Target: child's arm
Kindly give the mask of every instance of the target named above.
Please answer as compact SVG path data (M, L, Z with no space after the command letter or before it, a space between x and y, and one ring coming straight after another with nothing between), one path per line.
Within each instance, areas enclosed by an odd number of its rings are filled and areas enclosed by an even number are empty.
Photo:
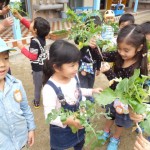
M20 49L22 54L23 54L28 58L31 60L37 60L38 56L38 54L39 46L37 42L33 40L31 40L30 46L29 50L25 48L25 47L21 42L17 42L18 45L17 45L19 49Z
M24 26L25 24L25 28L26 26L29 30L30 26L30 22L23 17L21 15L16 9L13 13L14 17L20 20L20 21Z
M95 89L88 88L90 89L84 88L80 88L83 95L84 96L91 96L95 93L100 93L100 92L104 90L101 88L93 88Z

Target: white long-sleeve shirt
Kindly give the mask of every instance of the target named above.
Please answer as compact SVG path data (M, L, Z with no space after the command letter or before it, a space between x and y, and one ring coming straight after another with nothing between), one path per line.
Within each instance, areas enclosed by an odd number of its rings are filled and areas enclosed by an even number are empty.
M50 85L46 84L43 89L42 94L43 92L43 100L44 110L45 118L47 118L47 115L54 109L55 109L57 110L61 108L61 103L60 103L54 90ZM64 95L65 99L68 104L73 105L77 102L79 94L78 90L77 89L77 82L75 78L72 78L69 83L65 84L62 84L57 82L51 78L49 80L53 82L56 86L61 88L62 92ZM54 120L49 123L64 128L67 126L65 125L63 125L60 119L60 117L58 117ZM85 96L92 96L92 89L81 88L82 95Z

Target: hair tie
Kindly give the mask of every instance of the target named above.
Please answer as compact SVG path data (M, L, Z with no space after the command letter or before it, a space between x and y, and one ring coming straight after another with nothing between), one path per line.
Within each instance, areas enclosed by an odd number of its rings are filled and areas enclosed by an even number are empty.
M144 57L147 56L147 53L145 53L141 55Z

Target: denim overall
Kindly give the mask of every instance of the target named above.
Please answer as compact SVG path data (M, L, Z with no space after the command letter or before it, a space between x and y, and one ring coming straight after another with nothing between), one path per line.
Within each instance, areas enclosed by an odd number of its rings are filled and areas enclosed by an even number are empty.
M51 150L62 150L67 149L71 147L74 147L75 150L82 150L82 148L84 144L85 133L85 129L81 129L76 133L74 133L72 132L70 127L68 125L66 128L62 128L58 126L52 125L50 123L50 142ZM79 89L79 93L78 102L74 105L69 105L66 101L60 87L57 87L53 82L48 80L47 84L51 86L54 90L60 102L62 107L65 109L73 111L77 111L79 108L79 101L83 100L82 99L82 94L80 88L79 82L76 76L75 75L76 82L77 80L77 86L76 84L78 91Z

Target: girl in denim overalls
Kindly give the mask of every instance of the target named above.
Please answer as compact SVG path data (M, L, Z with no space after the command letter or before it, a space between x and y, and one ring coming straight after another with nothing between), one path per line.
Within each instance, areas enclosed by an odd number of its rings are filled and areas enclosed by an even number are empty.
M60 40L58 40L53 43L50 48L49 53L49 57L46 61L44 65L44 85L45 83L43 90L43 102L44 108L45 118L47 118L47 115L54 109L58 110L62 107L67 110L76 111L79 107L79 103L82 99L82 95L88 96L92 96L93 91L94 92L98 94L100 89L80 89L79 84L78 77L76 76L78 69L79 64L78 63L80 59L80 52L75 46L71 44L66 41ZM84 144L85 132L84 128L80 123L79 119L74 119L71 115L65 122L61 122L59 115L56 119L51 122L50 123L50 142L51 150L62 150L67 149L73 146L75 150L80 150L82 149ZM71 125L79 129L77 133L73 133L70 128L69 125Z

